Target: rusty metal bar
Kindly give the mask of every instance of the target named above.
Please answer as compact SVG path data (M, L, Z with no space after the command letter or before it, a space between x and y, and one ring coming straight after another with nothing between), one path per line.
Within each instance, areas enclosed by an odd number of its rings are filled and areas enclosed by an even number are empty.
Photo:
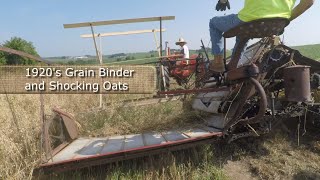
M159 95L169 95L182 94L186 94L203 93L215 92L222 91L228 91L230 90L229 87L218 87L216 88L209 88L199 89L183 90L175 90L162 92L158 92Z
M245 124L250 124L255 123L265 116L265 115L267 108L268 103L267 101L267 97L265 92L262 86L256 79L252 78L250 78L250 82L254 85L259 95L260 99L260 103L259 110L258 114L254 117L247 119L243 120L242 122Z

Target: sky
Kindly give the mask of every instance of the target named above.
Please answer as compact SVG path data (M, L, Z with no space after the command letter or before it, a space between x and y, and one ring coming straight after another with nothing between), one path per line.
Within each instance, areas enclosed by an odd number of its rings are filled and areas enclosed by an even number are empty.
M176 20L163 22L163 27L168 30L163 35L163 41L168 41L171 48L178 48L174 43L182 36L188 43L190 49L199 49L201 38L208 46L210 41L209 28L209 21L212 17L217 16L226 15L239 12L243 6L245 0L230 0L231 6L231 10L220 12L215 11L215 7L217 0L203 0L199 1L191 0L95 0L45 0L31 0L23 1L19 0L2 1L0 14L1 18L0 39L1 44L12 37L16 36L32 42L39 54L43 57L62 56L95 55L94 45L92 39L82 39L80 35L90 33L90 28L68 29L63 29L63 24L121 19L161 16L176 16ZM320 44L320 2L316 1L313 7L287 27L285 33L285 43L289 46L311 44ZM137 35L108 37L102 39L103 54L139 52L151 51L157 49L154 41L153 34L141 34ZM101 26L93 28L96 33L116 32L151 29L155 29L159 28L159 22L149 22L147 23L131 24L108 26ZM232 38L228 43L227 47L232 48L234 40Z

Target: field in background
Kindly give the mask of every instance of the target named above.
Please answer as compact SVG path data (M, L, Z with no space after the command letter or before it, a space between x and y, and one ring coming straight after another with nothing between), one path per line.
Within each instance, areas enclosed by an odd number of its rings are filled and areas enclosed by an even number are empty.
M291 48L298 50L298 52L299 50L301 54L308 57L312 59L319 60L320 60L320 44L314 44L316 45L312 45L296 46Z
M154 51L149 51L151 52L128 53L128 54L121 53L110 55L103 56L103 62L106 64L110 64L114 63L119 64L146 64L158 62L158 53ZM88 59L79 59L81 60L69 59L72 57L59 57L45 58L48 60L55 63L62 64L80 64L78 65L85 64L92 65L97 64L97 60L95 56L93 56L87 55ZM312 45L294 46L292 48L297 50L299 51L304 55L308 57L316 60L320 60L320 44L316 44ZM190 50L190 54L197 54L203 50ZM208 55L211 60L212 56L210 52L210 49L208 49ZM232 53L228 50L227 54L228 56ZM174 51L179 51L177 50L171 50Z

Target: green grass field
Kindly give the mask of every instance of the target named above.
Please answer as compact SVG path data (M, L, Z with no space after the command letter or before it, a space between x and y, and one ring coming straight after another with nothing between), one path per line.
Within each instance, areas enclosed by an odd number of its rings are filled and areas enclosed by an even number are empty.
M313 45L297 46L292 47L292 48L297 50L301 52L300 53L312 59L319 60L320 60L320 44L315 44Z
M157 59L158 55L157 52L151 51L153 52L143 52L131 53L125 54L125 57L112 57L112 55L104 56L103 57L103 62L106 64L110 64L121 65L125 64L130 65L139 64L137 65L146 64L151 64L156 62L159 60ZM316 60L320 60L320 44L313 44L315 45L293 46L292 48L297 50L300 51L303 55ZM83 60L77 60L63 59L60 57L54 57L47 60L60 64L67 64L88 65L93 65L98 64L96 58L91 56L87 59ZM197 54L200 52L195 50L190 50L190 54ZM212 56L210 52L208 52L210 60ZM227 54L228 56L232 53L229 50Z

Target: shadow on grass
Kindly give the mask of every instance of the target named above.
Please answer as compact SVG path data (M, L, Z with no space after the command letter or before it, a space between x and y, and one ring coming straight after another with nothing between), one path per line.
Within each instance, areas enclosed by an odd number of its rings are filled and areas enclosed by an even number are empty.
M299 172L293 177L293 180L319 180L320 178L320 172L318 173L303 171Z

